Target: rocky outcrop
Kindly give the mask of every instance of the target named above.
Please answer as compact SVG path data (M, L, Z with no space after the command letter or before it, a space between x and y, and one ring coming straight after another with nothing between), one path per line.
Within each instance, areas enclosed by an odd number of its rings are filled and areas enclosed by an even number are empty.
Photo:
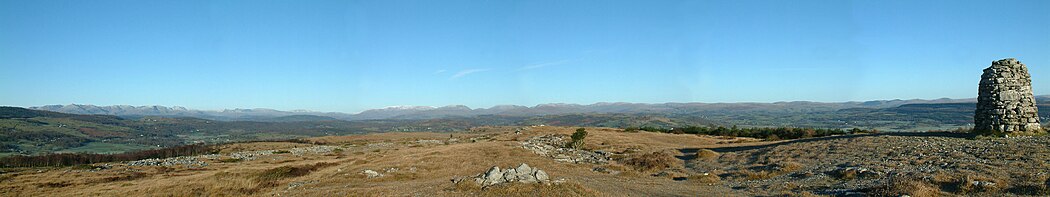
M523 148L530 150L537 154L548 157L560 162L573 163L580 163L603 164L608 163L610 154L603 151L588 151L563 147L567 142L562 135L549 134L548 135L533 137L525 141L521 142Z
M546 183L550 181L549 175L544 171L537 168L533 168L522 162L518 167L514 168L501 169L495 166L491 168L486 172L474 176L474 182L484 187L506 183L516 182L525 183Z
M155 158L123 162L128 166L182 166L199 168L208 166L207 161L214 161L224 157L237 161L250 161L267 156L277 155L282 152L294 156L303 156L309 154L324 154L332 152L339 147L333 146L312 146L308 147L303 147L281 150L271 150L249 151L236 152L227 154L212 154L193 156L185 156L166 158Z
M180 156L182 157L162 158L154 158L134 161L130 161L126 162L126 166L177 166L179 165L192 168L199 168L209 166L206 162L199 160L200 156Z
M1043 132L1041 126L1032 90L1030 76L1025 65L1013 58L1008 58L993 62L991 66L985 69L979 85L978 102L974 118L975 125L974 130L978 132L1015 133L1036 133Z

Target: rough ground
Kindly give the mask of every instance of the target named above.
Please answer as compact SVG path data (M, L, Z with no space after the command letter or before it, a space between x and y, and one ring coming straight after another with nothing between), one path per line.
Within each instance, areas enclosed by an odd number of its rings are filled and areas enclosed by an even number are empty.
M392 133L316 138L308 139L316 144L282 143L247 143L226 145L219 154L202 156L57 168L0 169L0 196L383 196L691 196L908 195L914 196L963 195L983 196L1022 195L1045 196L1050 142L1047 136L999 139L972 139L954 134L932 133L856 135L773 142L758 141L753 139L655 133L631 133L609 128L589 128L584 151L537 149L539 142L560 143L551 137L566 137L577 128L559 127L484 127L465 133ZM473 177L495 166L518 166L522 163L545 171L552 181L535 184L514 183L483 187L470 181L452 182Z
M889 133L830 137L799 140L757 146L709 148L721 154L716 158L698 159L694 156L688 157L687 167L700 172L712 172L726 179L725 186L754 195L768 195L786 191L838 196L849 195L880 195L941 196L964 195L981 196L1050 195L1047 187L1050 168L1050 137L978 138L965 134L939 133ZM699 149L681 149L687 155L694 155Z

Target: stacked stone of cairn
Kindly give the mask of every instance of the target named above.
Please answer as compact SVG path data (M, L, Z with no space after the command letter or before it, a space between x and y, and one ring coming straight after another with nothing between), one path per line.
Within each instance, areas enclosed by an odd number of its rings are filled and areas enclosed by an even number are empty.
M1041 127L1034 96L1032 91L1030 75L1025 65L1013 58L1008 58L993 62L991 66L985 69L979 84L978 101L974 117L975 124L974 131L983 134L997 133L1002 134L1025 134L1045 132Z

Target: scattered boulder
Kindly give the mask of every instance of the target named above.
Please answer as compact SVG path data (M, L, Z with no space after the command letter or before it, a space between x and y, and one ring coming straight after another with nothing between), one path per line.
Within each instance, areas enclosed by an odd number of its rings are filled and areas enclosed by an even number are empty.
M486 173L480 176L480 181L477 180L475 181L483 185L491 185L501 183L503 180L503 174L500 169L500 168L494 166Z
M527 183L532 183L537 182L539 181L534 174L530 174L527 172L534 172L534 171L531 167L526 164L523 163L513 170L516 172L515 175L520 182Z
M961 185L959 189L965 192L993 192L997 191L1001 189L999 185L995 182L988 180L969 180L967 183L966 181L959 183L964 185Z
M374 178L381 177L384 175L376 171L372 170L365 170L361 172L368 177L366 178Z
M865 177L869 178L874 177L882 177L883 173L865 168L861 167L847 167L843 168L840 168L832 172L840 178L845 179L851 179L861 177Z
M620 171L613 170L603 167L596 167L592 169L592 171L597 172L605 173L614 175L619 174L622 172Z
M545 182L549 180L549 178L548 174L541 170L536 170L534 173L534 175L538 181Z
M978 188L986 188L995 187L996 183L987 181L971 181L971 185Z
M163 158L157 158L140 160L134 161L130 161L126 162L126 166L175 166L180 165L192 168L200 168L208 166L208 163L201 161L195 156L179 156L181 157Z
M523 183L550 183L550 176L545 172L536 168L533 168L523 163L518 166L519 167L502 169L496 166L493 167L484 173L479 174L473 177L474 182L484 187L506 183L518 182ZM458 183L462 179L453 180L454 183Z
M683 169L679 169L675 168L677 169L666 169L656 173L652 174L651 175L651 176L669 178L675 180L685 180L686 177L688 177L688 173Z

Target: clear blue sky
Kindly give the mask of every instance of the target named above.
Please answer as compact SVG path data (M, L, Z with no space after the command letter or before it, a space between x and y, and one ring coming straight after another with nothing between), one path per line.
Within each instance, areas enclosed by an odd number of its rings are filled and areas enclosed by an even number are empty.
M255 0L233 1L71 1L0 0L0 105L35 106L50 104L143 105L183 106L196 109L263 108L350 112L395 105L445 106L457 103L479 108L502 104L532 105L544 103L643 102L697 102L848 101L887 99L975 98L981 70L1000 58L1015 57L1029 65L1037 95L1050 93L1050 1L842 1L700 1L445 1L424 0L328 1Z

